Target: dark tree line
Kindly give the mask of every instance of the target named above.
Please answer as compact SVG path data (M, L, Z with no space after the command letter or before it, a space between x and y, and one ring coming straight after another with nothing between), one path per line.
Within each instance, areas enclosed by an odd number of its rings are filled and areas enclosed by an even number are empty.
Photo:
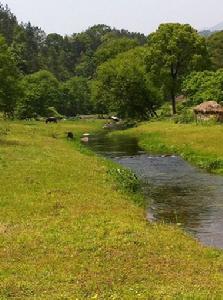
M24 75L33 73L43 69L47 70L53 73L58 80L65 80L77 75L81 75L85 77L93 76L97 65L94 56L97 50L102 44L111 39L125 38L128 40L134 40L136 44L142 45L146 43L146 38L143 34L137 33L132 33L126 30L118 30L102 24L94 26L81 33L75 33L71 36L62 36L56 33L48 34L48 35L38 27L30 25L32 23L23 24L19 24L16 18L7 6L0 5L0 33L5 39L8 45L11 46L18 59L19 65L19 69Z

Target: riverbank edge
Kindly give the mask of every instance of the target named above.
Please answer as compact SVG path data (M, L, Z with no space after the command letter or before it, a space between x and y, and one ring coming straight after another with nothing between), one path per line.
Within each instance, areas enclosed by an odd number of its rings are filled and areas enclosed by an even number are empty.
M125 167L116 162L111 159L102 156L96 153L92 150L86 144L81 141L81 135L79 134L77 139L72 142L76 150L85 155L89 156L93 156L106 166L107 170L106 172L108 180L112 181L115 187L119 192L129 196L132 201L133 201L135 205L139 206L141 208L146 209L148 206L149 199L145 199L141 189L142 189L142 183L141 181L130 168ZM101 129L91 132L92 136L95 136L103 134L109 134L109 131L105 132L104 129L100 130Z
M109 134L112 136L118 135L121 136L129 136L137 138L139 142L139 146L148 153L156 155L177 155L181 157L187 161L191 164L199 168L207 171L211 173L219 175L223 175L223 155L222 157L215 154L206 153L204 148L202 151L196 149L192 146L180 143L175 144L167 142L168 135L164 136L163 132L159 128L159 122L157 122L157 126L157 130L150 132L149 124L153 124L153 126L156 122L149 122L140 124L135 128L124 130L115 131ZM147 131L144 129L145 125L148 126ZM167 126L172 123L166 122ZM201 125L195 125L198 126L203 126Z

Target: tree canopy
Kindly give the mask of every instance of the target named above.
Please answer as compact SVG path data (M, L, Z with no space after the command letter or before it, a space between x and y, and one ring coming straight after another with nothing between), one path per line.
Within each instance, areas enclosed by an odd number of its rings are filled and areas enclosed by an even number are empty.
M213 34L207 39L209 54L210 52L210 56L214 69L216 69L223 68L223 31L221 31Z
M6 43L5 39L0 35L0 109L4 114L4 115L9 117L13 117L17 98L20 93L19 82L19 73L16 61L10 47Z
M198 104L204 101L214 100L215 101L219 102L223 101L223 70L221 69L215 72L212 71L196 72L191 73L184 82L183 85L183 91L186 96L191 100L193 104Z
M67 116L75 116L79 114L87 114L92 111L92 107L90 99L90 92L89 83L87 79L83 77L74 77L62 84L61 89L62 94L61 101L59 105L59 112Z
M17 106L17 116L21 118L21 119L26 118L34 118L38 116L47 116L48 108L53 107L57 108L59 105L60 98L59 83L52 73L47 71L43 70L36 73L31 74L26 76L22 79L21 84L23 92L23 95L20 100Z
M127 118L134 118L143 119L154 113L154 108L159 105L161 98L158 90L154 86L152 81L146 72L145 67L144 60L146 52L145 48L141 48L140 47L119 55L114 59L104 63L97 70L96 80L93 85L93 89L92 93L94 100L99 106L103 107L107 110L117 112L120 117Z
M157 83L164 90L166 97L170 97L172 101L172 105L173 113L176 114L176 103L175 99L177 94L180 92L183 79L193 70L202 70L207 68L208 60L208 54L205 39L196 32L190 25L186 25L170 23L171 24L162 24L157 31L148 37L148 43L150 50L147 57L147 68L153 75Z

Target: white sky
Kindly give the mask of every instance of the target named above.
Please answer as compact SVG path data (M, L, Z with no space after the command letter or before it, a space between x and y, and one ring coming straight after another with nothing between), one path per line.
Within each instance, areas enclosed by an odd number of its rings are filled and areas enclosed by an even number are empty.
M84 30L90 26L97 24L106 24L119 29L123 28L131 31L142 32L147 34L155 30L160 23L169 22L189 23L197 29L202 29L206 27L211 27L223 21L223 0L0 0L1 3L7 4L20 21L26 22L30 21L32 24L40 27L48 33L55 32L62 34L71 34L75 32L79 32Z

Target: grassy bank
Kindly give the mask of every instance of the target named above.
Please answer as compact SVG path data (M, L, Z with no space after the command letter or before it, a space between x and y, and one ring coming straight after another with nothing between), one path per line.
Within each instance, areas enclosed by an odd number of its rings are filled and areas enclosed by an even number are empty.
M136 128L125 131L119 131L112 134L129 135L137 137L141 146L146 150L153 153L168 154L177 154L182 156L183 158L199 167L218 174L223 174L223 144L222 140L223 130L223 125L207 125L185 124L175 124L170 121L165 121L161 122L157 122L143 123Z
M118 190L108 174L109 164L104 160L93 155L89 155L76 143L65 141L65 131L73 131L79 135L84 132L100 130L101 122L79 122L44 125L40 123L0 123L1 132L0 145L0 299L202 299L220 299L223 295L223 253L219 251L205 248L176 228L164 225L150 224L145 220L144 210L134 204L131 196Z

